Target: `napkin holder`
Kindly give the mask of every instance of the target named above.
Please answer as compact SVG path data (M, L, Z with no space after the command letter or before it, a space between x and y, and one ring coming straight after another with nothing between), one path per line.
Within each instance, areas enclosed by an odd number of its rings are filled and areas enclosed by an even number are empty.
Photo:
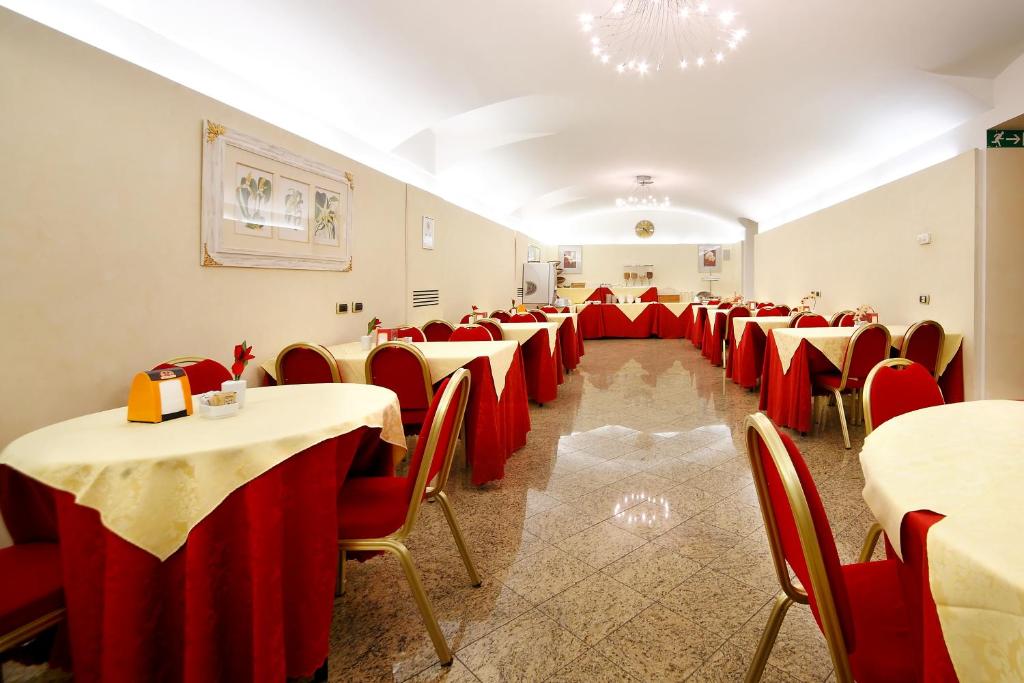
M192 397L188 378L183 368L167 368L151 371L139 372L133 379L128 400L127 419L131 422L139 422L156 423L190 415L193 411Z

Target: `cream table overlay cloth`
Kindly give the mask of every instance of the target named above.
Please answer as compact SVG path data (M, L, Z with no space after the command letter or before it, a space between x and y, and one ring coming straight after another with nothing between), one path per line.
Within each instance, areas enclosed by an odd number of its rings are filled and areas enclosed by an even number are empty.
M497 398L501 398L505 384L506 376L511 365L518 345L515 341L492 341L488 342L416 342L412 344L425 355L433 384L438 382L478 357L488 357ZM344 383L365 384L365 361L370 351L362 349L359 342L352 342L326 348L334 356ZM276 358L262 362L260 366L276 382Z
M698 305L694 305L691 310L694 323L698 318L700 309L704 309L704 310L709 312L709 316L711 310L717 310L717 306Z
M362 427L381 428L381 438L404 452L406 444L397 395L384 388L346 384L313 384L248 389L245 406L234 418L206 419L195 415L155 424L128 423L126 407L75 418L34 431L12 442L0 454L0 462L51 487L71 493L79 504L98 510L103 526L163 561L184 544L190 531L235 490L306 448Z
M901 557L900 530L904 514L924 509L945 515L927 534L929 580L947 647L960 681L1024 681L1024 497L1020 486L1024 480L1024 403L1015 401L973 401L918 410L887 421L867 437L860 457L865 477L864 499Z
M558 323L559 327L564 324L565 321L571 319L573 324L574 329L578 329L578 314L574 312L569 313L544 313L550 322Z
M556 288L556 296L567 299L573 303L581 303L599 287L581 287L579 288ZM616 297L631 296L639 296L643 294L652 287L657 287L657 285L648 285L646 286L631 287L621 286L606 286Z
M841 368L851 338L857 327L823 327L822 328L778 329L774 333L776 345L783 372L788 372L792 358L801 341L805 340L820 351L837 368ZM958 350L962 341L962 335L954 333L946 333L944 345L937 366L937 374L941 375ZM909 325L884 325L890 332L892 346L899 348Z
M766 335L769 330L779 328L788 327L792 320L791 316L771 316L757 317L747 316L733 319L733 333L736 345L738 346L746 329L747 324L752 322L758 325Z
M524 344L537 333L542 330L547 330L548 334L549 351L554 356L557 339L557 333L561 323L557 322L511 323L503 323L499 322L498 324L505 339L509 339L517 341L520 345Z

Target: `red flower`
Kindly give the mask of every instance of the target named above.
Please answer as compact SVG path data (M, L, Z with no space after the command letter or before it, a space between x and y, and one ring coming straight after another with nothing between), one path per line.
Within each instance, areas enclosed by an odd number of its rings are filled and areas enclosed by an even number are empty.
M231 369L235 380L239 380L246 366L248 361L254 359L254 355L251 353L252 347L247 345L244 340L242 343L234 347L234 362Z

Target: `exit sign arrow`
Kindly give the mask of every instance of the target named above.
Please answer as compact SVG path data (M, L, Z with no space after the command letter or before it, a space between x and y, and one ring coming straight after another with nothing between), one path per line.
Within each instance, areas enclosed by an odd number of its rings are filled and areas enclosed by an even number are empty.
M987 143L988 148L1024 148L1024 131L1018 130L988 130Z

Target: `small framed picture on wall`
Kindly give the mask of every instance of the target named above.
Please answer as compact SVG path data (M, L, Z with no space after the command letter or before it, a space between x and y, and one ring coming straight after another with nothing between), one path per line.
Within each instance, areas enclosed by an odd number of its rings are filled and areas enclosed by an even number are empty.
M422 221L422 249L433 250L435 243L435 219L431 217L423 216Z
M539 262L541 259L541 251L539 247L535 245L529 245L527 249L527 262Z
M560 245L558 248L558 261L562 268L562 273L574 274L578 274L582 272L582 247L579 245Z
M722 249L721 245L698 245L698 272L703 273L721 273Z

